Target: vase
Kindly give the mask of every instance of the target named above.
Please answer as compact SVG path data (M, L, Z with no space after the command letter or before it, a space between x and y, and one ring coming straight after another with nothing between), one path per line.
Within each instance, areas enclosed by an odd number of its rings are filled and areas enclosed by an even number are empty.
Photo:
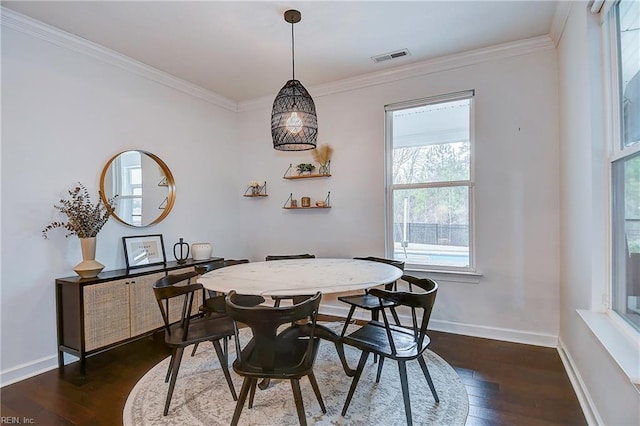
M212 253L212 245L209 243L194 243L191 247L192 256L193 260L199 261L200 260L206 260L210 258Z
M96 242L95 236L90 238L81 238L80 241L83 261L74 267L74 271L82 278L92 278L97 277L104 267L105 266L95 260Z

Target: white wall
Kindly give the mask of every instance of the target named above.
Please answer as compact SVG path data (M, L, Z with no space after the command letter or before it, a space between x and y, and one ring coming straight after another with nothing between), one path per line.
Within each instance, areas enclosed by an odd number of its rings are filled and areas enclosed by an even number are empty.
M281 179L288 165L311 159L310 153L283 153L272 150L269 129L270 101L237 114L86 56L3 26L2 41L2 382L55 365L55 315L53 279L70 275L80 256L78 240L53 231L50 242L42 239L39 231L56 217L53 205L78 179L96 191L101 167L114 153L127 149L143 149L155 153L169 165L178 183L175 210L160 225L135 231L110 220L98 237L97 259L109 269L124 267L121 236L162 232L168 251L180 236L190 242L211 241L216 255L261 260L266 254L310 252L323 256L384 255L383 109L385 104L469 89L476 89L476 241L478 269L483 275L477 284L443 281L432 323L435 328L503 339L555 345L558 331L559 264L558 111L555 50L546 48L529 53L317 97L321 142L335 147L330 179L291 181ZM281 208L290 193L322 200L330 189L332 210L288 211ZM248 180L268 180L268 198L241 198Z
M237 114L84 55L2 26L2 247L1 316L2 338L1 361L2 383L56 364L56 344L54 278L75 275L72 269L81 259L78 238L65 239L64 229L50 232L50 240L42 239L41 229L58 217L53 207L77 181L83 182L96 197L101 169L111 156L122 150L139 149L150 151L165 161L175 176L177 189L176 204L168 218L159 225L141 229L129 228L111 219L99 234L96 258L110 270L125 267L121 236L163 233L169 261L173 260L172 245L182 236L188 242L212 242L215 254L230 257L243 254L237 232L239 225L236 213L243 188L235 177L238 152L236 130Z
M608 425L640 425L640 394L578 315L576 309L601 311L605 309L607 274L608 245L606 237L608 200L607 195L607 178L606 143L604 131L602 56L601 34L597 16L590 13L585 3L573 3L558 49L558 64L560 88L561 144L561 220L562 224L560 326L560 338L582 383L585 400L591 407L595 421Z
M240 215L247 237L247 255L254 260L262 259L265 254L311 252L321 257L338 256L384 255L384 105L392 103L469 89L476 89L476 228L477 268L483 275L478 284L448 282L441 286L431 324L435 328L506 339L555 345L558 329L559 263L558 124L556 66L555 50L551 49L514 57L330 95L315 97L319 124L319 144L328 143L335 149L331 165L332 178L316 180L282 180L287 165L313 160L310 153L273 153L268 126L271 104L267 103L240 114L242 125L238 138L248 148L242 160L247 179L268 180L269 197L265 199L248 199L240 205ZM323 199L329 189L331 193L332 210L290 211L281 208L292 191L297 199L308 194L314 200Z

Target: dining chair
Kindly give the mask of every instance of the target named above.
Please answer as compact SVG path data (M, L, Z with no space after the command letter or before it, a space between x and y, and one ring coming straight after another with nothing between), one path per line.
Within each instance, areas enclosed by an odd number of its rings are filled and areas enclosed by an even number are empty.
M199 307L199 311L208 316L221 316L226 315L225 296L227 295L212 290L208 290L209 297L205 299L203 304ZM211 263L203 265L199 265L195 266L195 270L200 276L212 270L239 264L249 263L249 259L225 259L221 265ZM263 297L255 295L244 295L244 303L251 306L260 304L266 302ZM228 336L224 341L223 351L225 355L228 353ZM191 356L194 356L198 347L198 343L196 343L193 348Z
M152 287L163 319L165 332L165 342L172 349L172 353L165 381L170 381L163 414L167 416L179 369L184 348L193 344L205 341L211 341L214 347L233 399L237 401L237 396L229 373L227 356L223 352L219 341L234 334L234 322L227 316L192 316L193 304L196 292L203 291L203 286L199 283L191 283L191 279L197 277L198 273L194 271L176 275L168 275L156 281ZM182 309L178 322L171 321L176 317L171 313L171 308ZM176 304L173 300L180 302Z
M305 296L305 301L289 306L283 307L259 306L249 307L238 305L238 296L235 291L231 291L226 298L227 313L234 321L237 359L233 363L233 370L244 378L231 423L237 425L248 394L249 396L248 408L252 408L258 379L290 379L299 422L302 426L307 424L300 387L300 380L304 375L308 377L322 411L327 413L313 370L313 366L321 340L315 334L316 323L321 297L320 291L312 296ZM252 332L252 339L242 348L238 332L238 323L243 323L250 327ZM279 330L281 325L309 318L309 325L304 327L304 335L301 334L302 327L291 327Z
M357 330L342 338L343 344L355 347L362 351L341 415L345 416L370 352L379 355L380 359L375 383L379 382L381 369L385 358L396 360L398 364L406 418L408 425L412 425L412 419L406 365L407 361L417 359L436 403L439 399L423 355L430 343L430 339L427 334L427 327L437 293L438 285L435 281L427 278L418 278L403 274L402 279L412 284L412 288L409 292L386 290L374 288L369 291L371 295L380 299L380 307L386 301L391 301L396 306L405 306L411 309L412 324L409 328L390 324L387 313L390 307L381 308L383 322L372 320Z
M294 259L313 259L317 257L313 254L296 254L294 255L268 255L265 257L265 261L272 261ZM272 294L271 298L274 302L274 307L279 307L282 300L292 300L294 304L304 299L297 296L285 296L287 295L279 296L273 296Z
M370 311L372 320L378 320L380 310L387 307L391 308L391 312L397 325L401 324L394 307L394 302L383 299L381 307L379 298L371 295L367 289L364 294L360 294L344 296L339 296L338 300L350 305L350 309L346 319L344 325L341 335L345 334L348 326L357 307ZM396 260L368 256L370 257L354 257L354 259L360 260L364 260L388 264L396 267L404 272L405 262ZM385 290L397 290L396 281L384 285Z

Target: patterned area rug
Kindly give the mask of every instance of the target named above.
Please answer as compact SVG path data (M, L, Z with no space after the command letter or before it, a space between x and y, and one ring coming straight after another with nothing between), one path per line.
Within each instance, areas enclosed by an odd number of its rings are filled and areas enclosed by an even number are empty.
M162 416L168 384L163 382L168 366L169 358L162 361L148 372L136 385L128 397L123 414L124 426L155 425L229 425L235 406L212 345L200 344L196 356L190 357L190 347L185 351L168 416ZM328 412L322 413L307 377L301 380L301 387L308 424L323 425L394 425L406 424L403 400L397 363L386 359L379 385L375 383L376 365L371 354L346 415L342 418L341 411L352 379L345 375L337 356L333 343L322 341L314 367L314 371ZM427 350L425 358L440 400L438 405L434 400L417 361L407 363L413 423L423 425L465 425L468 409L468 397L463 383L453 368L435 353ZM246 403L240 418L240 425L297 425L298 421L290 381L273 381L267 390L257 390L253 408L248 410ZM354 369L361 353L357 350L345 345L345 353L350 366ZM236 391L240 391L242 379L230 368ZM235 346L231 340L229 358L231 363L235 358ZM342 326L339 322L324 324L339 332ZM250 338L250 329L242 329L241 339Z

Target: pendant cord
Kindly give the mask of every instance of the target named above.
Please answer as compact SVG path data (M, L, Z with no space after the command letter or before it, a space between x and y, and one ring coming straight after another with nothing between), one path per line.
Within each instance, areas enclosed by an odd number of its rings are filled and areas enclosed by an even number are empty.
M291 79L295 80L295 48L294 29L294 24L292 21L291 26L292 48L292 74L293 78Z

